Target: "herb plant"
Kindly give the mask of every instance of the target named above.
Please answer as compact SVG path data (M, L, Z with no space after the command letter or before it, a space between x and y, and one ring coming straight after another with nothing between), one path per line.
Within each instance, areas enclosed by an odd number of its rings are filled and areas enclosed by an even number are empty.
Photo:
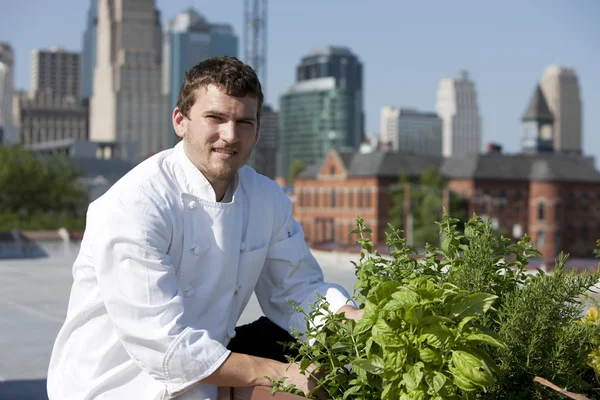
M527 235L516 244L494 233L489 223L476 216L464 225L464 233L459 232L456 219L445 216L439 224L442 248L427 246L424 254L418 255L406 243L399 231L391 227L386 235L391 257L383 257L376 251L370 238L371 231L359 217L351 234L357 234L363 250L355 266L357 277L354 299L364 310L363 320L355 322L328 311L323 297L308 312L298 309L307 319L307 331L295 345L301 369L313 377L316 385L307 396L314 396L319 392L334 400L359 399L478 399L561 398L560 394L534 383L533 378L539 376L569 390L597 397L589 356L600 335L600 325L576 323L584 310L579 298L600 280L600 271L592 275L567 272L565 255L559 257L553 274L530 274L525 271L529 258L539 255Z

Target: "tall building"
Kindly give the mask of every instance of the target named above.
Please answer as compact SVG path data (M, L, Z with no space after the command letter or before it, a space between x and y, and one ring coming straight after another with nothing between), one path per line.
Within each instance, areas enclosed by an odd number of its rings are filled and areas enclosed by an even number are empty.
M383 107L381 111L381 138L382 144L386 149L397 152L404 152L435 156L441 156L442 152L442 122L436 113L428 112L421 112L413 109L390 107Z
M330 149L346 147L358 149L364 138L362 65L358 59L349 49L341 47L327 47L314 50L302 59L297 69L297 83L280 98L280 122L277 149L277 176L287 177L290 164L294 161L300 161L307 165L323 157Z
M0 144L16 143L16 131L13 122L12 115L14 70L14 54L10 44L4 42L0 42Z
M98 7L97 0L91 0L89 9L87 15L87 20L82 42L81 76L81 99L87 99L91 98L93 91L93 82L94 70L96 62L97 21L98 11Z
M270 178L274 179L276 175L277 131L278 133L279 112L268 105L264 104L262 110L260 120L260 136L257 144L247 162L247 164L253 167L257 172Z
M97 49L93 94L90 105L90 140L98 142L113 143L122 150L120 157L136 162L149 155L168 148L169 135L165 130L165 120L168 116L166 96L161 93L161 44L160 17L153 0L125 1L98 0Z
M81 54L77 52L71 52L61 48L53 48L49 50L34 49L31 54L30 97L34 98L39 92L50 93L53 97L58 98L72 97L76 99L80 98L81 68Z
M59 98L52 96L51 92L39 92L34 97L28 96L19 96L19 143L27 147L37 144L60 141L67 139L88 140L88 107L80 102L78 98L70 97Z
M522 118L522 147L523 151L528 153L549 152L553 152L553 128L554 118L548 106L544 95L539 85L537 85L529 104Z
M232 26L227 24L211 24L200 14L192 8L189 8L172 19L165 25L163 35L163 94L169 97L169 104L172 110L176 105L177 98L185 76L185 72L203 60L215 56L238 56L238 39L233 30Z
M575 73L573 69L563 67L556 65L550 65L544 72L541 81L541 88L550 109L554 118L554 149L558 152L581 154L582 148L582 136L581 127L582 109L577 75Z
M480 153L481 147L481 121L479 113L475 83L469 79L468 72L460 70L456 79L442 79L439 85L437 96L436 112L443 121L442 152L445 158L453 155L476 154Z

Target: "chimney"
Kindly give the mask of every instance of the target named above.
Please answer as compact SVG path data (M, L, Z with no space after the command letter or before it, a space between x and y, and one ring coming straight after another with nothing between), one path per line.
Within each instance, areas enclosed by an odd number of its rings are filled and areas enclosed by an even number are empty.
M501 154L502 152L502 145L498 143L488 142L487 145L487 153L490 154Z

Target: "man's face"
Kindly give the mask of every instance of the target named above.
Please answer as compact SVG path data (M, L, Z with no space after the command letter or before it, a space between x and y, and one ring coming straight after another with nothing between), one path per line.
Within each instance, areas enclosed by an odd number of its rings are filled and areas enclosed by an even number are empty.
M257 118L258 99L250 97L237 98L227 95L214 85L197 89L196 101L188 113L189 119L182 115L177 107L173 112L173 124L177 135L183 138L185 153L192 162L204 175L213 186L224 181L228 182L245 163L258 139L259 122Z

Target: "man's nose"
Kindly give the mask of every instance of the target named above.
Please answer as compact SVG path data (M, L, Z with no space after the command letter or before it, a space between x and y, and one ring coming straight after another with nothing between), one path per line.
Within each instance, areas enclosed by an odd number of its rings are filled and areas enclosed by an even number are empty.
M229 121L221 125L220 135L220 139L228 143L236 143L239 139L239 131L238 133L239 128L234 121Z

